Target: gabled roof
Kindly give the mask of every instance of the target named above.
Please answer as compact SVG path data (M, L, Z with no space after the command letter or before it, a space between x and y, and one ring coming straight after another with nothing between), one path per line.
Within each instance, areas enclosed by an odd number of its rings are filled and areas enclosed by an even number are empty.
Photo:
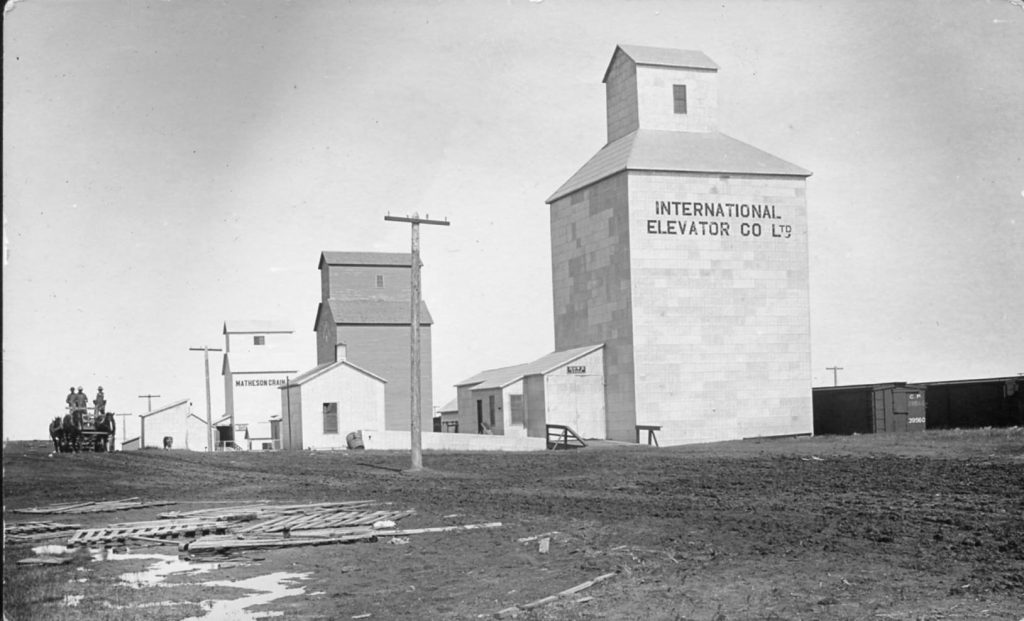
M438 413L442 414L456 412L458 411L458 406L457 397L448 402L438 409Z
M293 327L289 323L273 320L229 320L224 322L223 334L243 334L256 333L260 334L275 333L294 333Z
M297 373L297 355L289 349L269 349L265 351L252 351L230 352L224 354L222 366L222 375L229 371L233 374L250 373Z
M183 399L176 402L161 407L145 414L141 414L139 418L144 418L165 412L172 409L176 408L188 403L190 401L187 399Z
M366 300L340 300L331 297L326 303L321 302L318 308L313 330L316 330L321 318L321 314L329 311L336 325L411 325L411 313L410 302L403 300L370 299ZM420 325L431 325L433 321L425 302L421 301L420 312Z
M289 379L287 384L279 387L280 391L291 387L304 384L324 374L332 371L343 366L345 366L379 381L383 383L387 383L387 380L373 373L351 363L346 360L340 360L335 362L321 364L309 370Z
M545 374L568 364L575 360L602 348L604 344L599 344L560 351L553 352L529 363L484 371L456 385L457 386L472 386L472 390L503 388L529 375Z
M639 129L605 146L564 183L546 202L551 203L576 191L625 170L790 176L807 177L811 172L719 132L691 132Z
M323 251L320 257L319 266L320 270L325 265L375 266L412 267L411 253L358 252Z
M617 53L621 52L625 54L638 65L651 65L717 71L719 67L701 51L619 44L613 54L602 82L606 82Z
M200 422L203 426L207 425L207 423L205 419L191 412L187 418L193 418Z

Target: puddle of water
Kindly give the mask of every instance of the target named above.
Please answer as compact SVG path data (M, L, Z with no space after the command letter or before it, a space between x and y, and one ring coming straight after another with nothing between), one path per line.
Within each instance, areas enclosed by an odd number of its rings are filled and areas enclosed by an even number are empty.
M47 555L51 556L56 555L64 555L72 552L74 548L68 548L67 546L59 545L44 545L38 546L32 548L33 553L37 555Z
M281 598L305 594L305 588L293 582L308 579L309 573L276 572L271 574L240 580L217 580L183 583L192 586L218 586L256 592L235 599L205 600L200 604L206 613L200 617L193 617L184 621L197 621L201 619L222 621L245 621L284 616L282 611L247 612L247 608L268 603ZM125 573L120 576L121 581L134 588L180 586L180 584L167 584L163 581L169 576L178 574L201 575L222 567L239 566L238 562L195 562L164 554L133 554L128 551L122 552L104 548L90 551L95 561L123 560L149 560L156 561L143 571ZM173 602L156 602L126 607L133 608L177 605Z
M168 586L175 586L164 584L165 579L172 575L181 574L196 575L208 573L213 570L219 568L219 564L213 563L198 564L171 555L155 554L138 554L125 553L108 555L107 560L121 560L140 559L157 561L143 571L125 573L120 576L121 581L136 589L145 587Z
M76 606L84 599L84 595L65 595L63 599L63 605L72 607Z
M235 581L216 581L204 582L202 586L218 586L258 591L254 594L231 600L206 600L200 604L207 613L201 617L191 617L183 621L199 621L203 619L214 619L226 621L246 621L265 618L283 616L283 611L246 612L247 608L271 602L284 597L303 595L306 590L301 586L289 587L287 582L309 578L309 574L299 574L284 572L277 572L272 574Z

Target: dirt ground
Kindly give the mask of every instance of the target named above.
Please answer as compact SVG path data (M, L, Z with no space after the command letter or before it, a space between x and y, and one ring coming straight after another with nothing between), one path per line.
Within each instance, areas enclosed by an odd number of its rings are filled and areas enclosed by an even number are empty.
M1024 429L1011 429L749 441L664 449L617 445L535 454L425 453L422 474L403 473L409 455L399 452L282 452L206 454L154 450L107 454L50 455L45 443L10 443L3 448L5 524L34 520L73 521L88 526L153 519L160 511L203 508L213 501L297 503L373 499L418 511L399 525L406 528L501 521L504 527L480 531L411 535L406 544L379 542L248 552L244 560L197 577L186 574L169 577L167 586L137 589L125 585L119 575L146 567L145 561L95 562L84 551L66 566L18 566L13 562L32 555L30 544L4 545L4 611L11 621L34 619L178 619L202 615L200 600L239 595L226 586L203 586L202 580L236 580L284 571L302 574L305 593L251 608L288 619L488 619L500 610L536 600L613 571L617 575L582 592L518 615L520 619L1024 619ZM69 501L110 500L132 496L180 503L175 506L74 516L35 516L12 513L12 509ZM518 543L519 538L555 531L548 554L540 554L537 542ZM176 554L176 545L143 545L132 550Z

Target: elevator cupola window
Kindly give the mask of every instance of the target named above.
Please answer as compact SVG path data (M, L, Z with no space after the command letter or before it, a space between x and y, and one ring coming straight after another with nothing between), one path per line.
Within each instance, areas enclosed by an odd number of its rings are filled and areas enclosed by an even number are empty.
M382 275L377 275L376 278L376 288L384 288L384 276Z
M687 114L687 98L686 85L673 85L673 95L674 113L679 114Z
M253 337L253 342L254 346L261 346L265 345L265 336L261 335L258 335Z

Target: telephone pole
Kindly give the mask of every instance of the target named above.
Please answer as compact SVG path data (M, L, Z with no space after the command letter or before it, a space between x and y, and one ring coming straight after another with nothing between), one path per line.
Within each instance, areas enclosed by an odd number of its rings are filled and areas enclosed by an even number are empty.
M133 415L130 413L116 413L115 416L121 417L122 421L121 425L122 431L122 442L126 442L126 429L124 421L127 417Z
M447 220L429 220L429 213L422 219L415 211L411 217L385 216L386 221L411 223L411 231L412 272L411 281L411 429L411 471L416 472L422 470L421 410L421 403L420 319L420 307L421 301L419 224L450 226Z
M147 395L139 395L138 398L147 398L147 411L150 412L152 411L151 404L152 406L152 398L157 398L162 395L145 394Z
M214 448L213 441L210 384L209 357L208 355L210 351L224 351L217 348L211 348L207 346L189 348L190 351L204 351L205 372L206 404L208 448L208 452L213 452Z
M826 367L827 370L829 370L833 371L834 381L834 386L838 386L837 378L837 374L838 370L843 370L843 367L834 366L832 367Z

